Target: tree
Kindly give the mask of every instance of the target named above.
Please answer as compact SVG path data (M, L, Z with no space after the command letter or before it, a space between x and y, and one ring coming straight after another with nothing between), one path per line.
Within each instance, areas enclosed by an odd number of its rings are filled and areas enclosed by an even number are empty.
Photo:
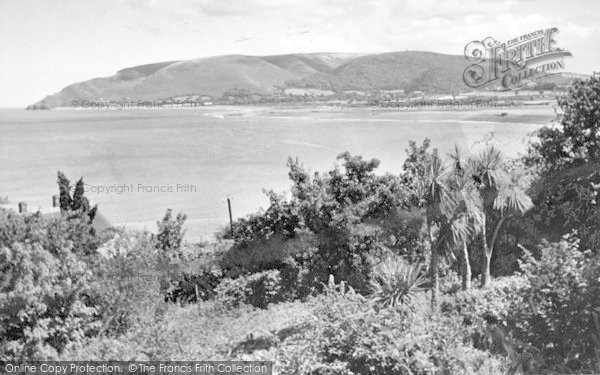
M0 208L0 302L0 357L4 360L45 359L53 357L53 351L60 352L71 343L83 339L86 335L97 332L100 326L98 311L89 297L91 293L90 283L93 277L88 258L81 255L81 244L73 240L72 234L81 233L80 228L73 226L81 219L75 220L54 219L49 221L38 215L21 215ZM61 228L52 228L60 224Z
M156 247L166 253L173 251L177 251L180 249L185 233L183 226L187 217L184 213L178 213L174 220L172 216L172 210L168 209L161 222L157 222L158 230Z
M492 146L482 152L477 159L472 162L474 171L473 178L478 185L484 209L483 222L481 226L481 239L483 246L482 287L486 287L491 282L491 274L490 269L492 256L499 232L506 219L512 215L526 213L533 205L532 201L526 192L528 181L524 175L513 169L507 172L500 152Z
M600 160L600 77L593 77L585 81L578 80L573 83L567 94L559 99L558 103L564 113L558 127L544 127L534 133L535 138L530 144L527 160L529 164L541 167L543 171L557 171L566 167L578 166L586 163Z
M459 258L461 262L462 289L467 290L471 288L471 278L472 276L469 258L468 243L473 236L481 231L484 220L483 204L473 179L471 170L472 164L462 158L459 148L455 146L455 153L450 155L453 160L453 175L449 181L449 186L452 192L455 203L452 214L440 231L441 245L454 251L459 250Z
M432 280L432 290L431 305L434 310L437 306L437 295L439 291L439 269L440 253L443 249L438 246L434 232L436 224L440 222L443 217L448 217L451 213L454 201L446 181L448 170L439 156L436 149L428 151L430 143L427 138L421 147L416 147L415 141L409 143L408 157L404 164L404 179L411 189L414 203L425 208L428 234L431 250L430 273Z
M57 174L60 197L60 205L61 215L60 220L52 222L48 227L47 237L51 238L60 236L66 233L76 245L74 247L75 251L87 254L92 254L98 248L100 241L92 224L96 215L98 207L97 205L91 207L89 200L84 196L85 192L83 178L80 178L73 189L72 189L69 179L59 170Z
M367 292L373 264L387 251L380 240L384 230L383 219L396 208L405 205L406 195L397 178L389 175L379 176L374 173L380 162L376 159L364 159L360 156L354 156L346 152L337 156L342 165L322 174L316 173L310 175L297 160L288 160L290 179L292 183L292 198L302 226L315 235L317 244L314 253L310 256L309 265L312 281L317 285L327 281L330 274L337 280L343 280L360 292Z
M558 102L563 112L560 123L550 127L543 127L533 135L525 162L540 171L540 177L534 186L534 200L536 207L529 219L545 238L555 241L572 230L576 229L581 239L580 250L600 248L600 234L597 229L600 225L600 209L597 203L600 190L600 77L596 76L584 81L575 81L566 95L560 98Z
M247 243L257 240L267 240L272 237L279 236L284 239L288 239L292 238L296 235L296 231L300 229L300 221L294 201L289 202L285 200L284 195L276 194L273 190L268 191L264 190L265 195L269 198L269 206L267 210L252 214L246 217L237 219L234 223L233 228L233 234L231 237L235 240L236 244L242 246Z
M97 205L90 207L90 203L87 197L84 196L85 192L83 178L80 178L73 189L73 196L71 196L71 192L72 188L69 179L60 171L57 172L60 198L59 199L61 212L66 213L73 213L75 212L87 217L90 224L94 220L97 210Z

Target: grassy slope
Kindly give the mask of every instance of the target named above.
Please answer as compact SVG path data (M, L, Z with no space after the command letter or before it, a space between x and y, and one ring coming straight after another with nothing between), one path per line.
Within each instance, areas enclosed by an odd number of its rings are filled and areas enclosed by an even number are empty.
M467 89L462 80L463 71L467 65L464 57L425 52L407 51L363 56L353 59L337 68L329 74L318 74L297 82L300 87L313 87L330 88L337 91L344 90L363 90L394 89L417 90L435 92L447 92L463 90Z
M312 303L289 302L272 305L263 310L245 306L231 310L220 309L215 302L205 302L200 304L181 307L173 304L165 306L161 317L145 324L131 333L116 339L97 337L91 338L82 346L71 347L61 356L66 360L189 360L197 359L210 360L243 359L246 354L254 353L268 357L269 350L281 334L311 319L311 312L314 307Z
M392 88L411 88L410 85L423 90L437 89L444 90L449 87L455 87L462 78L462 57L423 52L401 52L374 55L327 53L295 54L258 57L234 55L222 56L191 60L150 64L121 70L112 77L98 78L68 86L60 92L49 96L37 104L43 104L49 107L68 106L71 100L128 99L163 99L179 95L201 94L219 97L229 90L236 89L258 94L271 94L275 88L289 86L290 82L299 87L369 90Z
M171 65L158 71L133 88L128 95L135 97L140 97L145 99L164 98L184 94L201 94L219 97L229 90L236 88L259 94L271 94L274 87L283 85L287 80L297 78L293 73L284 70L257 57L233 55L184 61Z
M430 93L456 93L470 89L461 80L468 62L463 57L429 52L406 51L380 54L350 54L328 53L293 54L256 57L252 56L230 55L182 61L155 63L123 69L113 76L93 79L68 86L58 93L48 96L36 104L48 107L68 106L72 100L149 100L159 100L181 95L200 94L218 98L230 90L246 90L250 93L268 95L278 88L290 87L311 88L338 91L348 90L373 91L384 89L403 89L407 91L422 91ZM546 78L548 81L567 82L575 77L558 75Z

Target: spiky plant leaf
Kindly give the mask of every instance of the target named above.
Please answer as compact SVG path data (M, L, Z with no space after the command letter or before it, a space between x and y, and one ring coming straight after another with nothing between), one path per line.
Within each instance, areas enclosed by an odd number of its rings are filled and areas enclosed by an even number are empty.
M408 264L401 259L391 257L374 268L374 277L371 282L371 286L373 291L373 301L377 304L383 307L396 307L405 304L415 302L417 293L423 290L422 286L425 282L424 272L424 268L422 264Z
M503 213L507 211L516 213L523 214L533 207L534 205L531 198L527 194L524 187L528 182L523 179L517 172L511 172L505 179L498 184L498 190L497 195L494 201L494 209L503 212Z

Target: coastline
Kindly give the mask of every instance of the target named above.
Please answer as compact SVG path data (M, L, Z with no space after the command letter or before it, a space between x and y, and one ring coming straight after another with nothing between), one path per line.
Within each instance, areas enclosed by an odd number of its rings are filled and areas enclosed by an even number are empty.
M339 153L346 151L382 160L380 173L395 172L404 158L409 138L420 142L426 135L442 153L451 150L454 143L469 140L471 144L491 139L510 155L516 155L522 147L520 139L540 126L550 124L555 115L551 106L492 108L473 110L402 110L376 107L288 106L213 106L199 109L173 110L54 110L46 111L0 110L1 143L5 156L0 164L5 173L0 180L0 191L14 201L29 201L32 208L49 204L48 197L55 193L55 173L58 168L74 178L84 176L86 183L97 185L126 184L160 184L189 183L199 187L198 194L157 194L91 195L111 222L139 228L145 226L153 231L167 207L188 213L190 228L187 235L190 240L210 238L216 229L228 223L225 195L230 194L234 199L234 217L242 217L268 204L261 189L273 189L277 192L283 192L290 188L285 164L288 156L298 157L314 171L328 170ZM52 139L61 144L60 150L45 144L44 139ZM19 171L26 163L29 171L25 177Z

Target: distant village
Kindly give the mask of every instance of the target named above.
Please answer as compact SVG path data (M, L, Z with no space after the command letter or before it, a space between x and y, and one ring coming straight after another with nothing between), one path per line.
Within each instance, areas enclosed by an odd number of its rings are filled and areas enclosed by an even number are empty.
M219 97L196 93L151 100L141 100L130 98L115 99L99 98L71 102L70 108L83 109L140 109L163 108L193 108L217 105L271 105L275 104L306 105L318 104L323 105L359 107L383 107L403 109L464 109L486 107L501 107L539 105L551 105L556 103L556 97L565 93L571 81L565 81L564 85L552 82L540 83L531 82L522 88L510 90L503 90L498 87L488 87L478 90L460 92L434 93L423 90L385 89L371 91L363 90L345 90L337 91L313 88L294 87L276 88L269 94L261 94L253 93L246 89L231 89ZM43 104L36 104L26 108L35 110L50 109Z
M503 91L491 89L458 93L433 94L418 90L412 91L406 91L402 89L396 89L372 91L348 90L339 92L310 88L287 88L278 90L269 95L261 95L238 89L227 92L220 98L197 94L180 95L158 101L165 107L190 107L221 105L297 104L340 105L362 107L394 107L407 109L428 107L453 108L459 109L482 105L499 107L506 106L537 105L548 105L556 103L556 96L566 92L567 86L562 86L551 84L526 87L520 90Z

